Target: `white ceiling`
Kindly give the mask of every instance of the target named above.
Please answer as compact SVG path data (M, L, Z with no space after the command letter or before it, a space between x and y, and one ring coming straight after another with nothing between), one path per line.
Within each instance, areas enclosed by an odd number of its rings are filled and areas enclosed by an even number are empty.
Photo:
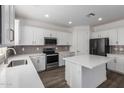
M25 18L30 19L39 20L43 22L49 23L57 25L69 27L74 26L87 25L91 25L91 26L103 24L118 20L124 19L124 5L17 5L16 7L15 5L16 11L16 17L21 18ZM96 14L96 16L94 17L88 18L86 15L90 13L92 13L91 12ZM101 17L104 19L102 21L98 21L98 18ZM47 14L49 15L49 18L45 18L44 15ZM72 21L72 25L68 24L68 21Z

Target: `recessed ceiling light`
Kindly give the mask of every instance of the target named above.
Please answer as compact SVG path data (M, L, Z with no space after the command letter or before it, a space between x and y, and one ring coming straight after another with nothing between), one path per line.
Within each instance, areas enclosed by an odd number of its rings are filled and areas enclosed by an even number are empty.
M49 15L47 14L43 15L47 18L49 18Z
M102 20L101 16L99 19L98 17L98 21L102 21Z
M68 24L72 24L72 21L69 21Z

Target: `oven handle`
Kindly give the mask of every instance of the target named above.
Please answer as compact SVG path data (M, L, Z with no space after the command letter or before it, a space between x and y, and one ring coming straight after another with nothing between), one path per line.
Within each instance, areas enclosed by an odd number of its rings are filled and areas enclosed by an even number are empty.
M50 55L45 55L48 56L55 56L59 54L48 54Z

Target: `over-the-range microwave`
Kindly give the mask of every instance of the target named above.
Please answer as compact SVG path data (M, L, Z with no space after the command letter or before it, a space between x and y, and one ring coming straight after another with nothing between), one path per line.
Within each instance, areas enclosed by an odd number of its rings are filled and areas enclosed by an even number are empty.
M44 40L44 44L47 45L56 45L57 43L57 38L49 37L45 37Z

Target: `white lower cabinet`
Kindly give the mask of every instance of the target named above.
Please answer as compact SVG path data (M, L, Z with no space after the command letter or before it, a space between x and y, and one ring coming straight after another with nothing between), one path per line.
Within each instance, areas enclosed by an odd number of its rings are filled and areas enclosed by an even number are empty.
M73 52L59 52L59 66L64 66L65 64L65 60L64 62L63 58L68 57L74 56L76 54Z
M117 59L116 67L116 71L119 72L124 73L124 57L123 59L121 58L117 58L116 61Z
M45 55L44 56L40 55L36 56L31 56L31 60L32 60L34 66L38 72L45 70L46 66Z
M116 56L111 57L114 59L110 62L108 63L107 64L107 68L110 70L115 71L121 73L123 73L124 75L124 58L122 57Z
M107 63L107 68L110 70L115 71L116 67L116 60L114 59L112 60L110 61L112 62Z

